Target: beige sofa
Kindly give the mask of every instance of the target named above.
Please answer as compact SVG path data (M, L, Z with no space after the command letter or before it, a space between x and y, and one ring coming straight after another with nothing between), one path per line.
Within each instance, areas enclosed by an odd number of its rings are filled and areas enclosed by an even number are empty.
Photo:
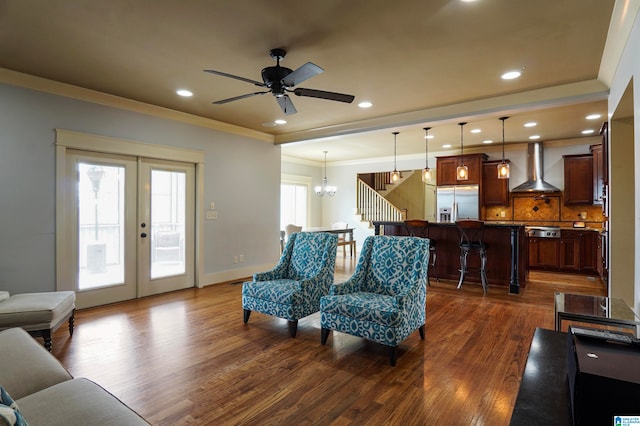
M73 378L58 360L21 328L12 328L0 332L0 359L2 363L0 370L0 384L17 404L25 420L30 426L47 425L103 425L149 425L146 421L109 392L95 383L85 378Z

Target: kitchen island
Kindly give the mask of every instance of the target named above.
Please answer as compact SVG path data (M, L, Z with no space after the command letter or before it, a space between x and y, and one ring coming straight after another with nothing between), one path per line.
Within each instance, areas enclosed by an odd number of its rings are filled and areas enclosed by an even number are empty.
M528 276L526 235L523 224L489 222L485 222L484 242L487 246L487 260L486 273L489 286L506 286L510 294L519 294L521 285L524 287ZM437 261L435 270L430 272L431 278L445 279L457 281L459 277L460 261L459 236L455 223L441 222L430 222L428 226L428 234L430 238L437 242L436 251ZM407 236L408 232L404 222L382 221L373 221L375 234ZM469 269L479 269L479 260L477 256L469 256L468 261ZM465 278L465 283L472 282L481 283L479 274L469 273Z

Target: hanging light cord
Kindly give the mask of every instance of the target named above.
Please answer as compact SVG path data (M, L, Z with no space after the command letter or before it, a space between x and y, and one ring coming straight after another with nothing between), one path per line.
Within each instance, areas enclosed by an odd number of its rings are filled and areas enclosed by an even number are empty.
M430 127L426 127L424 128L425 132L425 168L428 169L428 132L430 129Z
M505 120L509 118L507 117L501 117L500 119L502 122L502 161L504 164L505 160Z
M325 181L327 179L327 175L326 171L327 171L326 159L328 151L324 151L324 177Z
M461 122L463 123L459 123L461 131L461 161L463 167L464 165L464 153L463 134L463 127L468 123L464 122Z
M397 171L396 159L397 155L397 140L396 142L397 135L400 132L393 132L394 136L394 171Z

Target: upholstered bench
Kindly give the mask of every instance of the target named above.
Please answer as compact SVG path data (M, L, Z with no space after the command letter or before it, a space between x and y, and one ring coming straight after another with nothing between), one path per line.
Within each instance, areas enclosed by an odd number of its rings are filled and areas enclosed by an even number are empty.
M75 303L75 292L69 291L18 294L11 296L7 291L0 291L0 330L17 327L22 328L34 337L43 337L44 345L49 352L52 348L52 334L64 321L68 320L69 334L73 336Z

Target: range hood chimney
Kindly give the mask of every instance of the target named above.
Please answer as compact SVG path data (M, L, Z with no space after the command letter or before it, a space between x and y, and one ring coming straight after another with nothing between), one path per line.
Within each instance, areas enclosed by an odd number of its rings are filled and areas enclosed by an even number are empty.
M542 144L537 142L529 143L527 148L527 176L528 180L516 187L512 189L512 192L559 192L560 190L554 186L544 181L543 170L543 153Z

